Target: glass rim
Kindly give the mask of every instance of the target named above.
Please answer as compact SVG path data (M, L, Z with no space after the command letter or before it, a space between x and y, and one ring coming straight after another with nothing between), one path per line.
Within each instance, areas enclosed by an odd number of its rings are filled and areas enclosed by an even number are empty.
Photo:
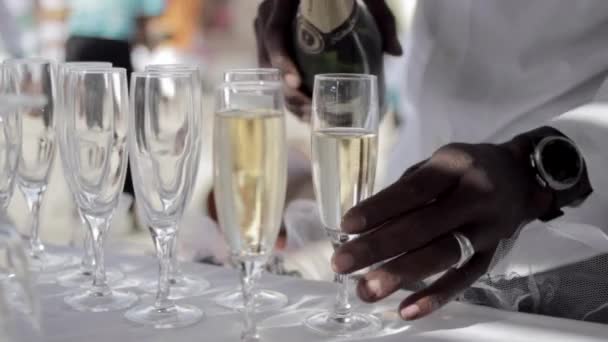
M161 70L165 71L176 70L185 70L189 69L200 70L201 67L195 64L185 64L176 63L172 64L154 64L146 65L144 69L146 71L150 70L151 71Z
M126 74L126 70L125 68L117 67L100 67L98 68L74 69L68 70L68 73L79 74L104 74L117 73Z
M224 82L220 83L217 87L218 90L230 89L245 90L251 87L251 90L258 89L282 89L282 82L273 80L258 80L254 81L232 81Z
M112 62L96 61L69 61L71 62L67 62L59 63L58 66L63 67L74 67L90 65L107 65L112 66Z
M90 71L92 72L111 71L115 69L117 69L117 67L105 66L71 66L69 67L65 67L60 69L59 72L65 74L76 72Z
M276 68L234 68L236 69L231 69L224 71L224 75L226 75L230 73L253 74L273 74L275 73L280 74L280 69Z
M11 58L7 59L2 62L3 65L14 65L33 64L37 64L42 65L46 64L53 65L54 63L52 60L40 57L30 57L26 58Z
M191 70L190 71L186 70L155 70L151 71L140 71L131 73L131 78L156 78L185 77L195 77Z
M324 74L319 74L315 75L315 80L320 80L324 81L331 80L347 80L351 81L364 80L377 80L377 76L372 74L354 73L328 73Z

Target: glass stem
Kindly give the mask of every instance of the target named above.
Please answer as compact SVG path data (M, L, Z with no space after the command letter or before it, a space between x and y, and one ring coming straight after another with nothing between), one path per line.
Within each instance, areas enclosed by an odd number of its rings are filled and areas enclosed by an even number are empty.
M333 311L332 315L335 320L342 322L348 319L351 313L352 307L350 303L349 293L350 275L335 274L335 281L339 286Z
M85 233L82 240L83 251L83 255L80 266L81 273L84 275L92 275L94 271L94 265L95 267L94 258L93 243L90 229L85 229ZM79 208L77 210L80 221L82 226L86 225L87 221ZM79 228L83 227L76 227Z
M95 265L95 257L93 247L93 243L91 234L88 229L83 238L83 244L84 250L83 257L81 263L81 270L83 274L88 275L93 273Z
M175 230L171 229L169 233L164 229L157 229L151 228L153 238L159 262L159 274L158 285L155 303L155 308L159 311L165 312L173 309L175 305L173 301L169 299L170 291L170 282L171 260L170 256L171 252L171 247L176 237Z
M41 241L39 233L39 220L42 197L45 189L24 189L23 192L24 192L28 208L32 219L29 242L30 248L30 254L32 258L40 260L44 257L44 246Z
M245 260L240 262L239 263L244 307L243 311L244 327L242 335L242 341L259 341L259 335L254 314L255 306L256 280L260 277L258 276L261 272L263 263L253 260Z
M346 322L349 318L352 312L352 306L350 302L350 294L349 290L350 280L350 276L336 273L334 276L334 280L338 285L338 290L332 314L332 319L333 319L340 323ZM334 249L344 243L349 241L350 237L346 234L341 233L334 230L327 230L329 234Z
M169 248L170 266L170 273L169 278L170 276L169 282L172 284L176 284L180 275L181 271L179 265L177 255L178 233L176 233Z
M92 290L96 295L101 296L109 295L111 291L107 283L105 268L104 243L104 238L109 228L109 225L111 221L111 214L104 217L94 216L85 214L84 216L89 227L92 239L92 243L94 258L95 259L94 264L95 265Z

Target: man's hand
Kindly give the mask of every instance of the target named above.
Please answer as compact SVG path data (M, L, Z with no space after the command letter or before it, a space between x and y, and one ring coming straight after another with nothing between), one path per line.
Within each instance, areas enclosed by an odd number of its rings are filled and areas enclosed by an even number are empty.
M442 147L427 160L408 170L396 183L352 208L344 217L342 227L345 232L364 235L337 248L332 259L332 266L337 273L349 273L389 259L380 267L367 273L358 284L358 295L365 301L374 302L384 298L401 288L447 270L435 283L403 300L399 308L400 315L407 320L420 318L441 307L483 275L487 270L500 240L511 237L521 226L545 213L552 202L552 193L536 183L526 154L515 140L501 145L481 144L452 144ZM460 247L452 232L459 232L471 240L476 252L470 261L458 269L452 268L460 259Z
M278 68L282 74L287 107L292 112L301 118L307 119L310 117L311 103L310 97L301 90L302 79L293 57L293 35L294 23L300 0L265 0L260 4L254 24L257 42L258 60L260 66ZM402 51L397 35L394 17L384 0L365 0L367 7L376 20L383 37L383 48L385 52L394 55L400 55Z

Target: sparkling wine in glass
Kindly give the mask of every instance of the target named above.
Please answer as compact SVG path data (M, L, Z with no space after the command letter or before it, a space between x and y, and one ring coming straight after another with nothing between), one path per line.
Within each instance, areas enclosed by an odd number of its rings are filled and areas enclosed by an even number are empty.
M363 74L324 74L316 76L313 93L312 144L313 178L315 191L323 224L334 246L338 246L356 237L342 232L340 225L343 215L351 208L372 194L376 168L378 123L378 100L377 81L375 76ZM381 328L381 321L373 315L353 311L349 298L350 275L335 274L335 281L340 285L333 310L315 314L307 318L305 324L310 328L327 336L358 337L372 334Z
M224 73L224 80L226 83L237 82L271 81L280 81L280 71L275 68L243 68L241 69L233 69L229 70ZM279 309L287 304L288 300L286 295L278 291L266 289L256 288L254 296L254 307L256 312L260 312ZM242 310L244 306L242 292L241 288L235 288L235 289L220 293L215 297L215 301L218 305L235 310Z
M138 300L137 296L129 291L111 289L108 284L105 270L104 243L124 185L128 159L127 136L129 129L129 109L126 70L122 68L104 69L84 69L67 74L68 81L65 111L65 126L67 177L71 177L73 183L70 188L81 213L89 228L93 243L95 269L92 284L89 288L83 289L65 297L64 301L73 308L80 311L101 312L122 310L131 306Z
M65 265L69 262L69 258L45 251L45 247L40 238L40 209L47 185L55 154L55 108L56 92L54 82L54 64L47 59L15 59L4 61L4 81L6 90L19 95L41 96L47 100L45 105L37 107L21 107L18 111L22 126L21 137L21 151L19 159L17 176L18 186L25 198L31 216L30 233L28 244L28 253L31 259L30 266L34 271L51 271Z
M214 127L214 190L220 225L231 251L231 258L240 271L244 307L243 311L245 327L242 336L244 341L257 341L259 336L253 314L256 283L260 277L264 266L272 252L279 232L285 197L287 174L284 105L280 82L274 81L224 83L219 89L216 101L216 113Z
M202 310L194 306L185 304L177 304L170 298L171 252L183 213L189 199L189 187L193 185L195 170L193 151L197 133L195 122L195 116L199 109L196 78L191 72L180 72L148 71L141 73L133 73L131 81L131 107L133 114L131 119L132 129L129 138L131 161L137 204L150 230L155 245L160 267L156 298L154 303L145 303L126 312L124 317L133 322L160 329L174 328L191 325L201 320L203 316Z

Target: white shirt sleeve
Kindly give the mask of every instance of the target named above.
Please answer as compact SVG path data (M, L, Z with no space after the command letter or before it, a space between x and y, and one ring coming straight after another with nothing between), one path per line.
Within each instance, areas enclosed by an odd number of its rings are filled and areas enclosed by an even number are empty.
M595 195L604 201L608 201L608 102L598 100L577 108L563 114L553 119L550 125L569 137L578 147L583 155L586 163L588 175Z

